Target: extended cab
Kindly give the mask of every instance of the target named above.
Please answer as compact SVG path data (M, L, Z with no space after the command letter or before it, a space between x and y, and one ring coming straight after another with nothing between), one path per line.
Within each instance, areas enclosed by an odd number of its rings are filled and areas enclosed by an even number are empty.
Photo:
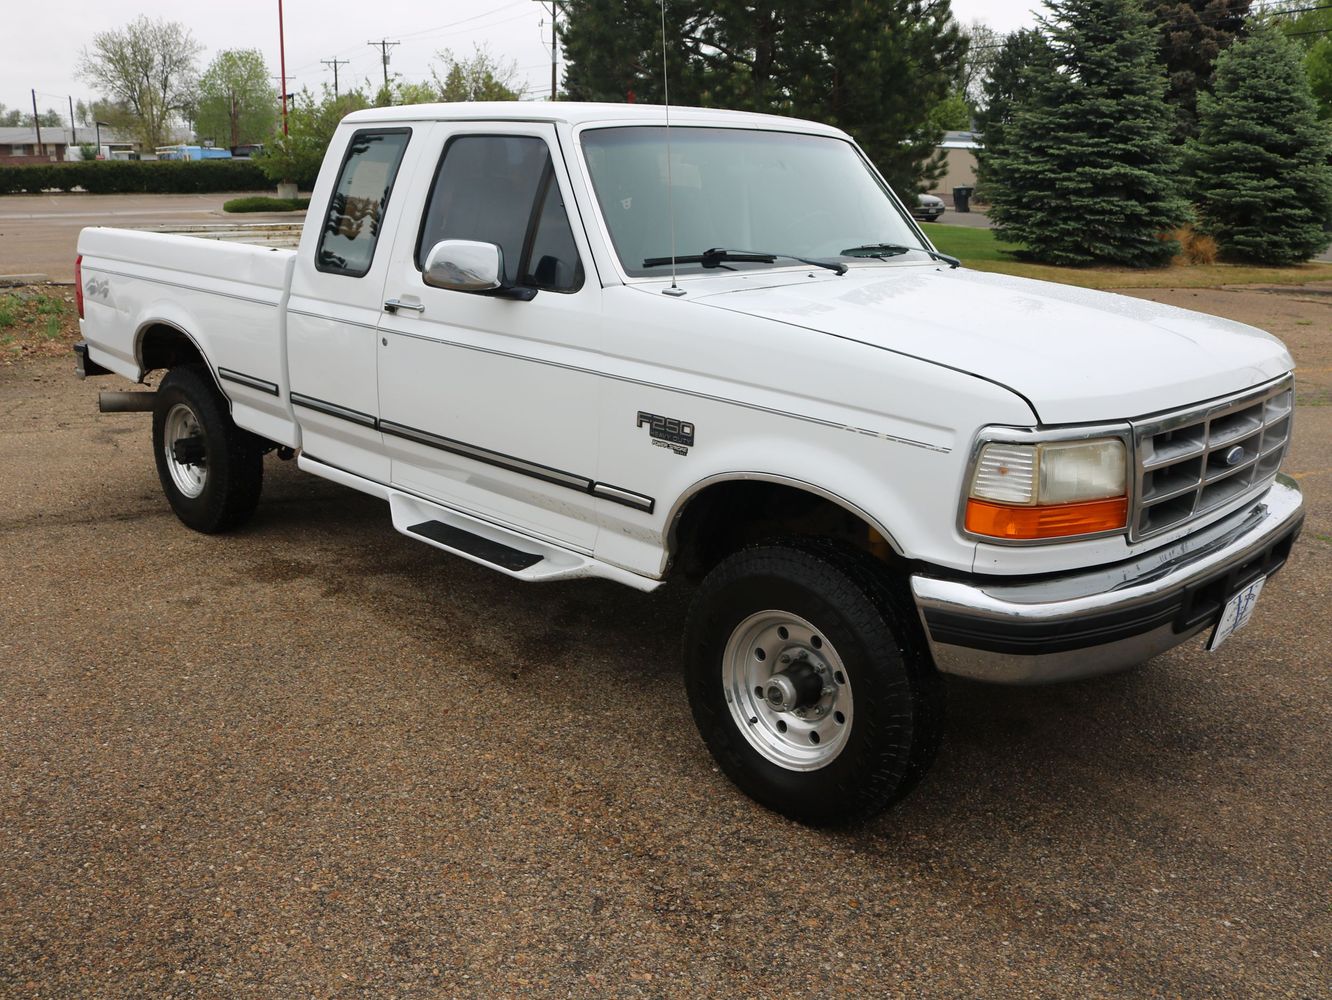
M209 533L239 526L256 508L266 453L296 454L301 469L386 500L394 527L411 538L526 581L599 576L647 591L675 578L700 580L684 632L685 679L695 720L721 768L758 801L812 823L861 817L903 795L929 767L941 736L941 671L1005 684L1053 681L1130 667L1204 632L1213 648L1248 620L1264 580L1284 563L1303 518L1299 489L1278 472L1293 429L1292 360L1280 342L1251 327L1133 299L960 269L932 245L849 136L815 122L691 109L653 107L522 103L413 106L358 112L342 122L327 153L296 252L96 227L80 234L81 374L164 375L157 389L114 404L153 410L153 449L165 495L184 524Z

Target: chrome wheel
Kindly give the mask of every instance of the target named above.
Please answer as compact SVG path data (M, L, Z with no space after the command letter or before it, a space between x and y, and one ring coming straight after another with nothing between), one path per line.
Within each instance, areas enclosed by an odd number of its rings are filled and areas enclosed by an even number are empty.
M162 443L165 465L176 488L187 498L194 499L202 494L207 482L207 470L203 431L195 411L183 403L175 403L166 414Z
M827 766L844 750L853 722L852 689L842 661L828 639L809 622L789 612L768 609L749 616L734 629L723 653L722 668L726 701L737 727L754 749L772 763L791 770L812 771Z

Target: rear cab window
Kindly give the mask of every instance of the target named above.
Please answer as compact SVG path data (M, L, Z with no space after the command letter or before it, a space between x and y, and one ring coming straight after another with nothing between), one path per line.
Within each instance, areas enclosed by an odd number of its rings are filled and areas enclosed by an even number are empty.
M411 129L373 129L357 131L351 137L325 217L316 253L316 268L321 271L355 277L365 276L371 268L383 220L402 159L411 135Z

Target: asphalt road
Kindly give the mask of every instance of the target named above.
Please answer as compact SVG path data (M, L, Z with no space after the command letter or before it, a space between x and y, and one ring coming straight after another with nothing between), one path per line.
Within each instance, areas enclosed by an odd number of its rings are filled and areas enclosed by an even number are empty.
M0 196L0 276L11 274L43 274L55 281L72 281L78 233L83 227L106 226L133 228L191 225L252 224L273 221L288 222L297 217L289 213L248 213L236 216L222 211L223 202L252 192L212 194L140 195L45 194Z

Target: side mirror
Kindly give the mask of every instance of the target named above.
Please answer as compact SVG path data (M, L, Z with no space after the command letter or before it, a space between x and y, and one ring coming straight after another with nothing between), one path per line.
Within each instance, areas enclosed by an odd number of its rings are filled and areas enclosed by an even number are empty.
M423 275L424 284L440 289L476 293L495 292L503 287L504 264L502 249L495 244L466 240L445 240L435 244L426 259Z

